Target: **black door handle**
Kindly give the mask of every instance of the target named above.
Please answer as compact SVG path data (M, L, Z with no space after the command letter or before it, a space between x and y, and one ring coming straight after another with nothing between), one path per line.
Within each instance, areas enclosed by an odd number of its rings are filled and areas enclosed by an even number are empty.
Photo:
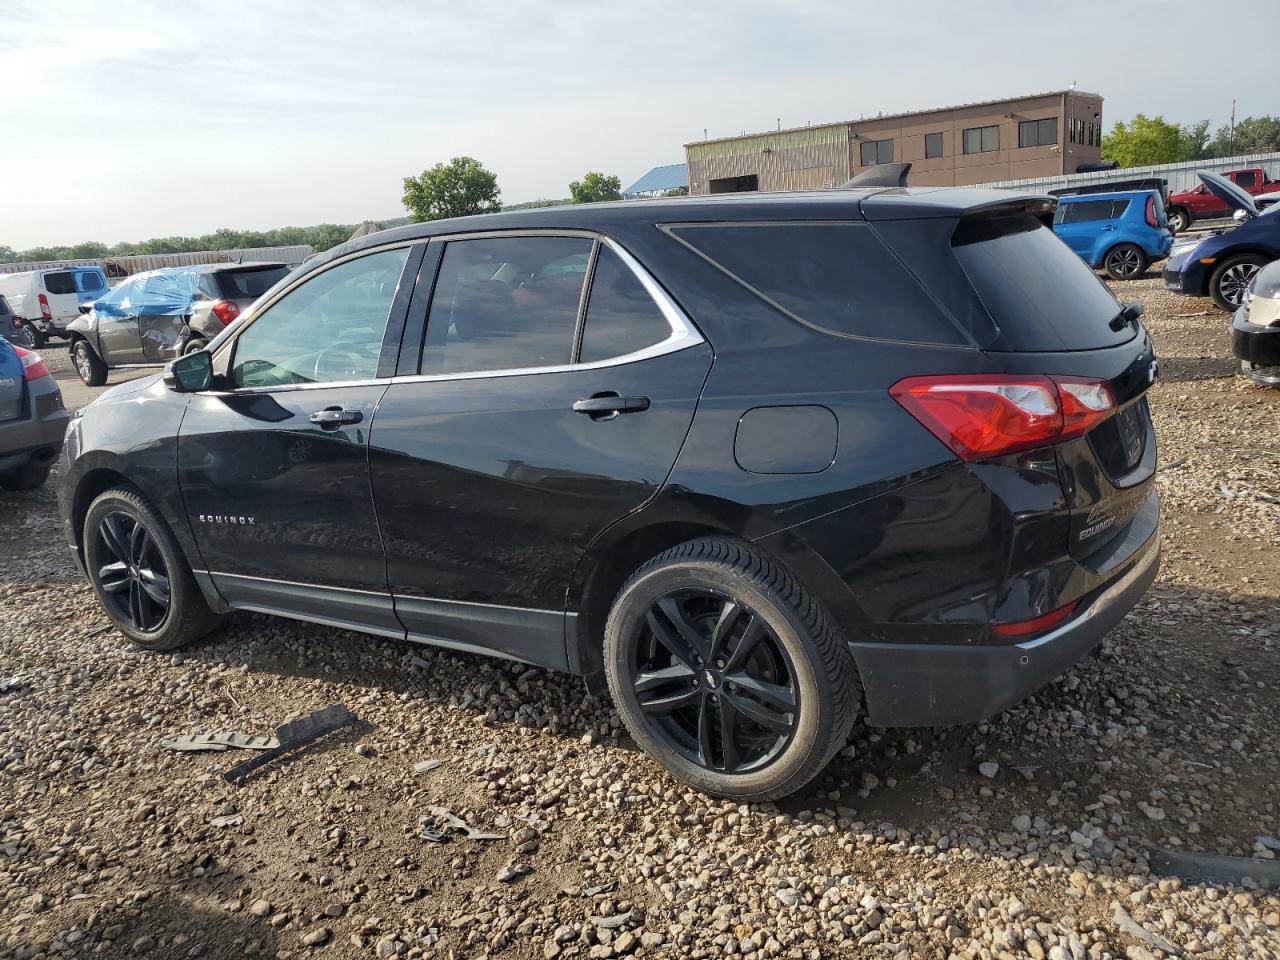
M363 418L362 413L357 410L348 410L338 406L332 406L311 413L309 417L310 422L315 423L326 429L333 428L343 425L356 424L361 422Z
M622 413L640 412L649 409L650 399L642 396L632 396L624 397L612 392L607 392L573 402L573 408L575 412L586 414L597 420L610 419Z

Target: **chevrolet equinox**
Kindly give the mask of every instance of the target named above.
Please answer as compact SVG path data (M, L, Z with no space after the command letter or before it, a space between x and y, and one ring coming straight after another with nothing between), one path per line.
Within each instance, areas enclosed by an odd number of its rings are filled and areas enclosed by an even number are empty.
M631 735L677 778L708 792L750 801L782 797L809 782L844 743L857 715L876 726L960 724L988 717L1035 691L1093 649L1151 584L1159 564L1155 444L1146 395L1157 365L1137 307L1125 307L1052 232L1053 198L977 189L887 188L624 202L513 212L407 226L346 243L284 278L203 350L173 361L165 373L113 387L72 419L61 461L60 506L66 533L107 615L138 646L164 651L204 636L228 610L256 611L579 673L597 693L607 688Z

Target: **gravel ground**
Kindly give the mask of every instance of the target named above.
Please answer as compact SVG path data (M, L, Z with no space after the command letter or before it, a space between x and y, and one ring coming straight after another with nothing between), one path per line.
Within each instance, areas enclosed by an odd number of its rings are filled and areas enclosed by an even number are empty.
M1165 563L1154 589L1092 657L1037 696L981 726L928 731L856 730L848 748L806 792L778 805L737 806L682 789L633 746L608 702L587 697L579 680L530 668L252 615L238 615L210 641L169 657L136 652L106 625L62 542L50 491L0 497L0 957L271 957L953 957L1280 957L1280 896L1253 886L1195 886L1151 876L1146 858L1151 845L1276 858L1280 794L1280 571L1274 561L1280 530L1280 393L1249 386L1227 356L1225 318L1206 302L1165 296L1154 277L1123 284L1121 297L1143 299L1164 375L1151 394L1161 445ZM342 701L361 721L235 788L219 776L245 753L176 754L160 747L165 738L201 730L269 734L279 722ZM502 839L426 841L419 821L438 804Z

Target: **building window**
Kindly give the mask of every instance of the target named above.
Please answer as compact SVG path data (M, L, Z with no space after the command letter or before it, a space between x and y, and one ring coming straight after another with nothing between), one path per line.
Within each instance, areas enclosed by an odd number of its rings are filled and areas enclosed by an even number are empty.
M944 145L943 134L940 132L936 133L930 133L925 135L925 158L930 159L943 157Z
M737 177L710 179L708 184L710 193L715 194L722 193L758 191L758 175L753 174Z
M963 129L963 153L970 154L999 151L999 126L988 126Z
M864 166L893 162L893 139L888 139L872 141L863 141L860 146L860 163Z
M1019 123L1019 148L1054 145L1058 142L1056 117L1037 120L1023 121Z

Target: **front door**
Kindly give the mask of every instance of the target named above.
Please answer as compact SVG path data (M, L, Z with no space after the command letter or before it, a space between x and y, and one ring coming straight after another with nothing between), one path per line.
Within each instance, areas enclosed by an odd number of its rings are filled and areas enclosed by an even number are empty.
M384 341L400 338L394 318L404 307L395 297L411 250L406 246L356 256L315 273L268 305L219 350L214 362L221 389L193 395L179 434L178 479L197 544L215 586L232 605L403 636L386 591L385 565L369 483L368 440L375 409L387 386L379 377Z
M465 648L477 648L556 668L565 668L565 594L578 561L596 534L648 501L665 480L686 434L711 361L711 350L669 299L620 248L582 236L528 236L455 240L446 245L433 290L419 377L394 381L381 401L372 431L371 458L374 496L387 554L387 574L397 611L411 638Z

